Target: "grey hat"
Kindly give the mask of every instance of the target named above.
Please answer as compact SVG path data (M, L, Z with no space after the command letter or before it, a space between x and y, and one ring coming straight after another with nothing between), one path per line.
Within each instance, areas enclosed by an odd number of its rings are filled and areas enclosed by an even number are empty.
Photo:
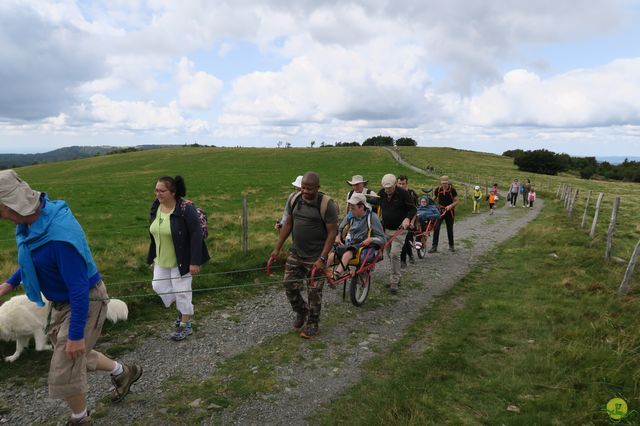
M28 216L36 212L40 201L40 192L32 190L28 184L20 179L14 170L5 170L0 172L0 203L10 208L22 216Z
M363 204L367 209L371 209L371 205L367 202L367 198L365 194L359 193L353 193L349 199L348 202L349 204L354 205Z

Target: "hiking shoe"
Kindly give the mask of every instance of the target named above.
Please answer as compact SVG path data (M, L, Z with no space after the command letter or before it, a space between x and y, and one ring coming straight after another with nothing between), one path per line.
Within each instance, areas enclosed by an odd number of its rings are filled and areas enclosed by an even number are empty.
M407 265L406 261L401 261L401 269L403 269L407 267Z
M171 339L175 341L179 341L183 340L190 335L193 334L192 328L190 322L184 323L181 322L177 329L171 334Z
M429 252L427 253L436 253L437 251L437 247L433 246L435 247L433 247L427 251Z
M319 325L311 323L313 324L307 324L307 326L300 332L300 336L303 338L307 339L311 339L315 337L318 333L318 326Z
M111 402L120 402L129 392L131 385L137 381L141 376L143 372L142 367L134 364L130 365L123 364L123 372L116 376L111 376L111 380L114 387L111 392Z
M390 286L390 291L392 294L396 294L398 292L399 284L397 283L391 283Z
M453 245L450 245L449 247L449 251L451 252L455 252L455 249Z
M84 417L80 419L75 419L71 418L64 424L68 426L77 425L93 425L93 422L89 411L87 411L87 416Z
M296 312L296 319L294 320L293 327L295 330L299 330L304 326L308 312L308 310L305 306L302 311L298 312Z

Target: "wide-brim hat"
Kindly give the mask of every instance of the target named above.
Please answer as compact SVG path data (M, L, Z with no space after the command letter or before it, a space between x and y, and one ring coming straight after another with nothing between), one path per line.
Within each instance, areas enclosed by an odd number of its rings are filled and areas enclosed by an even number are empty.
M295 187L299 189L300 189L302 185L302 181L303 177L302 175L299 175L291 184Z
M353 177L352 175L351 181L347 180L347 183L351 185L354 185L362 183L364 184L368 183L368 180L364 180L363 176L361 175L354 175Z
M28 184L20 179L14 170L6 170L0 172L0 203L10 208L22 216L28 216L36 212L40 202L40 192L32 190Z
M364 204L365 207L369 209L371 208L371 205L367 202L367 198L365 194L359 193L353 193L347 202L352 205Z

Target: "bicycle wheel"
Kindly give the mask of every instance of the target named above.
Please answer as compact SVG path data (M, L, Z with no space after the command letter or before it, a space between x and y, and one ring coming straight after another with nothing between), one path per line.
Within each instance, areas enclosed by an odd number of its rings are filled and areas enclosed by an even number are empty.
M419 236L420 248L416 248L416 251L419 258L422 259L426 256L427 250L427 240L426 235Z
M371 283L371 275L370 270L365 270L353 277L351 281L350 293L351 299L353 305L358 307L362 305L365 301L368 295L370 289Z

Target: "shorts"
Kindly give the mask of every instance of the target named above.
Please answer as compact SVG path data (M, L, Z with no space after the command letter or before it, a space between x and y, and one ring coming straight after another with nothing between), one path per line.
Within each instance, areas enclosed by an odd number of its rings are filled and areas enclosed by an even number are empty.
M48 333L53 349L48 378L49 394L52 399L63 399L73 396L87 394L87 371L96 371L99 352L92 350L100 335L107 311L108 295L105 286L101 280L97 285L89 290L89 299L103 299L101 300L90 300L86 323L84 331L84 337L87 351L85 355L73 360L69 359L64 352L67 344L71 311L70 304L63 304L52 307L50 327Z

